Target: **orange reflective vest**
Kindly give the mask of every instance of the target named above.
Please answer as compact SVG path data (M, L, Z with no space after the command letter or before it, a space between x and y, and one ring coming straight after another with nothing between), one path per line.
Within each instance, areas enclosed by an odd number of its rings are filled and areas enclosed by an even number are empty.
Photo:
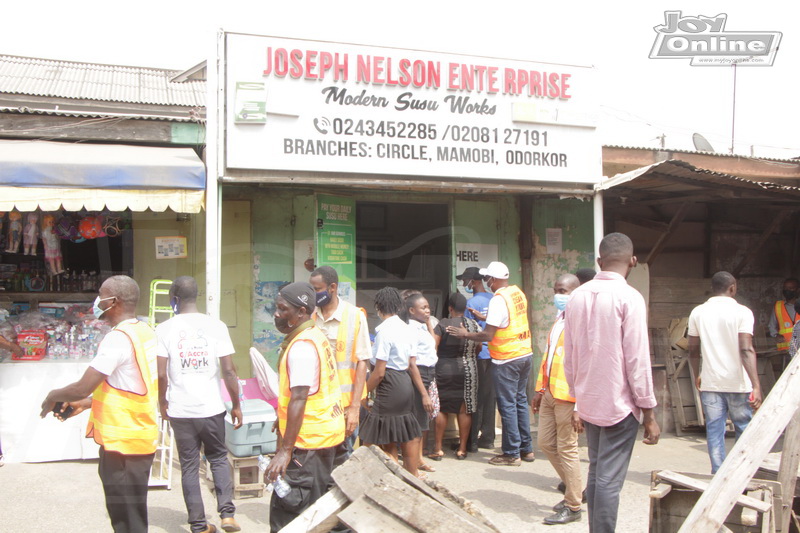
M783 300L780 300L775 303L774 311L778 326L778 334L782 336L784 340L778 343L777 346L779 350L788 350L791 340L793 328L800 318L800 313L796 312L794 320L792 319L787 311Z
M527 315L527 300L523 292L517 286L507 286L496 291L495 295L501 297L505 303L509 314L509 326L497 330L494 337L488 344L490 355L493 359L505 360L523 356L531 353L531 335Z
M535 392L542 392L549 389L554 399L575 402L575 398L570 396L568 383L567 383L564 371L564 334L563 327L557 341L553 353L553 359L549 369L547 364L548 356L551 350L551 338L553 329L559 323L557 322L553 327L548 337L548 342L546 351L545 351L535 387ZM559 320L563 321L563 317Z
M340 387L342 404L345 409L352 403L353 388L358 360L356 353L356 344L361 328L361 314L366 312L361 308L342 302L342 314L338 327L334 350ZM362 392L361 399L366 398L367 392L365 386Z
M156 364L157 342L155 333L150 326L140 321L123 321L113 329L124 333L131 341L136 362L146 390L143 394L113 388L106 379L93 391L91 413L87 429L87 438L92 438L107 450L118 452L125 455L143 455L155 453L157 447L158 429L156 417L158 396Z
M301 427L294 447L306 449L318 449L336 446L345 440L345 423L335 359L331 346L324 334L317 326L312 326L299 333L287 346L282 353L279 363L279 384L278 411L279 427L282 435L285 435L291 391L289 382L288 355L296 342L312 342L319 358L319 386L317 392L308 396Z

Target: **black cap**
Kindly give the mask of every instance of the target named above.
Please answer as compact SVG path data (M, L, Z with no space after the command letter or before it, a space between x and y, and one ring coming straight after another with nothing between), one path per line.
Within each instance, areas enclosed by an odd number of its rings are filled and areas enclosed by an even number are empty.
M480 280L483 276L480 275L478 267L467 267L461 275L457 275L456 278L458 280Z

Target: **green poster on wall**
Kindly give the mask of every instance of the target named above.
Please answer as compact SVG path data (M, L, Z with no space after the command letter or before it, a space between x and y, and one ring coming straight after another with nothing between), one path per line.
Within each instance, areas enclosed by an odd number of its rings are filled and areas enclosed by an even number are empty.
M353 198L325 195L317 195L316 263L320 266L325 265L333 267L339 275L340 295L348 299L345 293L355 289L356 273L356 247L355 202Z

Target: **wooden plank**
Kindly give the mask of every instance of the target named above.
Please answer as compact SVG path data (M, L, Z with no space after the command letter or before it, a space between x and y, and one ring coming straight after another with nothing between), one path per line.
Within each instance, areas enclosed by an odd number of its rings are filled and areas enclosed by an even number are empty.
M679 318L672 328L670 330L669 343L670 347L676 346L679 340L683 339L686 337L688 326L688 316L684 316L686 317Z
M687 200L681 204L671 219L667 228L657 240L651 249L645 261L646 264L652 267L655 259L660 253L676 229L681 223L692 206L694 202Z
M786 216L788 216L793 211L788 209L782 209L784 210L778 211L770 224L761 235L755 245L750 246L748 252L734 269L731 273L734 277L738 278L745 266L751 262L759 253L762 247L779 226Z
M657 478L661 480L692 489L705 495L708 491L710 483L668 470L664 470L657 473ZM738 496L734 501L736 504L762 512L766 512L771 508L771 504L766 503L744 495L740 492Z
M321 497L313 504L286 526L280 530L280 533L327 533L339 523L338 513L346 507L350 502L345 494L339 488L335 486Z
M781 453L781 459L777 479L782 489L782 506L780 520L780 530L788 533L791 520L791 515L793 504L793 498L789 496L795 494L798 468L800 464L800 411L796 411L784 434L783 449Z
M661 303L685 303L690 302L695 304L699 304L707 300L710 295L710 280L705 278L650 277L650 288L649 301Z
M741 515L742 524L748 526L754 526L758 524L759 517L758 513L755 509L749 508L743 508ZM763 501L761 497L762 490L755 491L749 491L745 494L749 497Z
M650 498L661 499L665 497L672 489L672 485L665 483L661 483L650 489L649 496Z
M390 514L385 512L378 506L374 504L365 497L361 497L339 513L339 519L356 533L417 533L414 529L410 527Z
M360 497L371 487L375 485L388 471L404 482L437 502L454 513L460 513L475 524L488 528L493 531L498 531L494 525L476 508L470 503L462 500L456 503L457 498L448 499L443 493L436 490L409 473L381 450L375 446L358 448L348 461L333 471L332 478L352 502Z
M800 357L795 357L781 376L735 445L697 504L692 510L680 531L684 533L699 531L713 531L717 529L737 500L742 491L800 406L800 379L798 375L800 368Z
M400 519L418 531L442 533L486 533L489 529L468 519L468 515L462 511L456 512L446 508L403 482L391 473L387 473L380 480L379 484L367 490L365 496L396 517Z
M676 433L678 436L682 436L686 421L683 405L682 396L678 382L678 376L676 370L676 366L672 352L667 345L667 332L661 328L653 329L653 338L658 340L655 346L655 349L662 351L661 357L663 357L667 368L667 381L670 394L670 402L672 406L675 423Z
M370 448L361 446L355 451L348 460L333 471L332 476L336 484L351 501L359 499L368 488L376 484L378 480L388 471L384 463L377 458Z

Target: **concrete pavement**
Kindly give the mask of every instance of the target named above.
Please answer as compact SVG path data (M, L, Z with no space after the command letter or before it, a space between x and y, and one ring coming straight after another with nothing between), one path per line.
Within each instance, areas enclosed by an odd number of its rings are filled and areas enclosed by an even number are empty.
M8 464L0 469L0 501L4 505L0 516L0 531L77 531L90 533L111 531L95 461L34 464ZM450 451L441 462L429 462L438 470L428 476L446 485L452 491L472 501L505 533L551 531L566 533L589 531L584 514L583 521L561 526L545 526L541 521L562 497L555 489L559 479L543 454L537 450L537 461L517 467L498 467L486 463L492 452L482 450L459 462ZM639 532L647 530L649 506L648 491L651 470L660 469L702 473L711 472L703 434L681 438L665 435L657 446L647 446L637 441L631 465L621 497L618 527L619 532ZM149 492L150 532L189 532L180 484L180 473L176 455L172 490L154 489ZM268 531L268 498L237 498L237 518L244 532ZM215 502L211 490L204 490L204 498L208 519L219 527L219 519L215 512ZM584 481L588 467L587 450L582 446L581 453Z

